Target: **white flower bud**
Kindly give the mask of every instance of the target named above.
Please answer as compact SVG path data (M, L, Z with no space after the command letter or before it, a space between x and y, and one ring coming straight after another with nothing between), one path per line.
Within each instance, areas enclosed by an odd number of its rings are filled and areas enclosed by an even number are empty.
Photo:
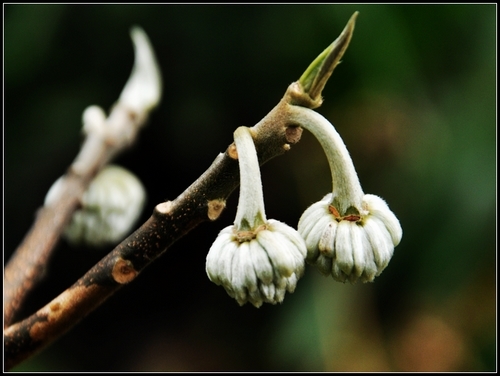
M335 129L326 119L316 112L302 107L292 106L290 110L293 120L313 133L321 144L328 159L332 176L332 193L327 194L322 200L312 205L304 212L299 221L298 230L305 241L308 252L306 261L316 265L321 272L326 275L331 274L335 280L343 282L348 280L352 283L357 281L370 282L384 270L393 255L394 247L398 245L402 236L402 227L383 199L377 196L363 193L361 186L345 144Z
M131 109L140 114L149 111L158 105L161 97L161 75L159 67L150 42L145 32L139 27L134 27L131 31L131 36L134 44L135 56L135 61L131 75L122 92L119 99L119 103Z
M274 304L283 302L286 291L290 293L294 292L298 279L304 274L304 261L307 251L304 241L295 229L274 219L267 220L265 214L259 165L252 137L249 128L241 127L235 131L235 139L238 155L241 182L238 208L234 225L223 228L207 254L206 265L206 272L211 281L224 287L227 293L241 305L249 302L258 308L265 302Z
M86 134L90 134L94 132L103 134L106 120L106 115L103 109L97 105L93 105L86 108L83 113L82 117L83 127L83 132Z
M298 280L304 274L304 260L307 251L303 240L294 229L281 222L272 219L267 221L267 224L252 232L253 239L242 239L242 235L235 226L228 226L221 231L209 251L206 260L206 270L210 280L218 285L222 285L230 296L236 299L240 306L248 302L259 308L264 302L274 304L283 302L286 291L293 294ZM249 233L245 231L245 235Z
M90 184L83 196L80 209L76 210L70 222L63 233L64 237L72 244L83 244L97 247L121 241L131 229L139 217L144 206L146 195L144 187L138 178L130 172L123 168L115 165L108 165L101 170ZM62 176L50 188L45 199L45 205L49 206L57 199L64 183Z
M329 193L320 201L310 206L303 214L299 222L298 231L305 240L308 251L306 260L310 263L315 264L322 273L326 275L331 274L335 280L343 282L347 280L353 283L359 279L363 282L372 282L387 266L393 254L394 247L398 245L402 236L402 229L396 217L380 197L368 194L363 196L362 206L363 210L360 216L351 215L343 218L337 216L339 212L330 204L333 200L333 194Z

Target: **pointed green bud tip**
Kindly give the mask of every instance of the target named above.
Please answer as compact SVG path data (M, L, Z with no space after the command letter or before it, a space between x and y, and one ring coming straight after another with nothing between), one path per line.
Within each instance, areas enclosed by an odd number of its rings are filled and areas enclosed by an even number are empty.
M326 83L334 69L339 62L348 46L353 33L356 19L359 13L356 11L351 17L344 29L338 38L319 55L309 66L300 78L298 82L302 86L304 93L308 95L312 100L321 102L321 93Z

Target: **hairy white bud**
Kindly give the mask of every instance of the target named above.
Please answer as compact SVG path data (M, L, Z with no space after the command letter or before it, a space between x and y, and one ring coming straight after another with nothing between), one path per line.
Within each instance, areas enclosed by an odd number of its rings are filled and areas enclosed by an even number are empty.
M83 113L82 117L83 127L83 132L86 134L90 134L94 132L103 134L106 120L106 115L103 109L97 105L93 105L86 108Z
M90 184L83 196L80 209L76 210L63 235L71 244L82 244L96 247L119 242L126 236L139 217L145 204L146 193L142 184L138 178L126 169L115 165L108 165L101 170ZM62 176L50 188L45 199L45 205L49 206L57 199L64 183Z
M266 224L250 234L246 232L238 232L235 226L228 226L221 231L209 251L206 261L206 270L210 280L218 285L222 285L230 296L236 299L241 306L248 302L259 308L264 302L274 304L282 302L286 292L293 293L295 289L297 282L304 272L304 260L307 251L303 240L294 229L279 221L270 219ZM251 238L241 238L247 234Z
M234 225L224 228L219 234L208 253L206 261L206 272L211 281L224 287L227 293L241 305L249 302L258 308L265 302L274 304L283 302L286 291L292 293L295 289L297 281L303 274L307 250L304 241L295 229L277 220L266 220L259 164L250 128L240 126L234 134L240 170L240 196Z
M161 75L159 67L150 42L146 34L141 28L136 26L131 29L131 36L134 44L135 54L135 61L131 75L124 88L118 101L122 104L138 113L141 113L149 111L158 105L161 97Z
M322 273L326 275L331 274L334 279L341 282L349 281L353 283L359 279L363 282L372 282L386 267L392 257L394 249L399 243L402 237L402 229L397 219L383 199L377 196L368 194L363 196L362 208L364 209L360 216L352 215L342 218L338 216L338 212L331 204L333 200L333 194L329 193L320 201L310 206L303 214L298 225L298 231L305 240L308 251L306 261L315 264Z
M298 231L305 241L308 250L307 261L316 265L323 274L331 274L335 280L343 282L347 280L353 283L357 281L370 282L384 270L393 255L394 247L398 245L402 236L402 229L398 220L382 198L377 196L363 193L357 174L344 142L333 126L321 115L305 107L291 106L292 118L299 124L313 133L322 146L329 163L332 177L332 193L327 194L322 200L312 205L303 213L298 225Z

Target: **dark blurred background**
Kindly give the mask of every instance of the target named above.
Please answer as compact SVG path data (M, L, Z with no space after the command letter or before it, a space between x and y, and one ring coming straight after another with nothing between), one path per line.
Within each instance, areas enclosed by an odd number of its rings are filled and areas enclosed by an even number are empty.
M494 371L496 362L496 5L15 5L4 5L4 264L29 229L49 187L73 161L81 142L81 112L94 103L108 110L117 99L131 71L134 56L129 31L134 24L142 27L151 39L165 80L163 99L134 146L115 161L137 174L148 190L148 202L140 221L146 221L156 204L179 196L232 141L232 132L240 125L253 126L275 106L291 82L297 80L313 59L337 37L354 11L360 11L351 45L323 92L325 104L317 110L335 125L349 149L365 192L382 196L401 221L404 237L387 269L371 284L341 284L309 267L294 294L287 294L282 305L240 306L205 275L205 255L219 231L234 221L238 192L233 193L226 210L218 221L201 225L171 248L133 283L125 287L63 337L42 352L15 368L20 371ZM267 163L262 170L267 216L295 226L302 212L331 189L330 173L321 147L306 131L301 142L288 153ZM62 239L49 265L47 278L31 296L24 313L32 313L68 287L110 250L72 248Z

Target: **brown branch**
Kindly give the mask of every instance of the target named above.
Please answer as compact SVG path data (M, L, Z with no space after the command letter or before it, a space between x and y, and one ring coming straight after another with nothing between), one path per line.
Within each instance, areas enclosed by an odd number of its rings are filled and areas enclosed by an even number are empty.
M64 178L60 194L53 204L41 208L35 222L5 267L4 276L4 328L14 322L17 313L28 295L41 279L52 252L64 229L71 219L73 213L80 203L86 189L99 170L121 152L133 143L141 126L146 122L149 112L159 102L161 83L159 72L152 49L145 33L140 28L134 28L131 33L135 51L135 60L132 73L119 99L106 120L104 113L96 106L88 108L84 113L84 130L86 137L79 153L69 168Z
M157 205L151 217L137 230L106 256L73 285L45 306L29 317L4 329L4 347L5 365L8 370L49 344L70 329L125 284L133 281L142 270L166 251L170 245L204 221L217 219L224 208L226 200L239 183L239 174L236 149L233 143L224 153L219 155L205 173L173 201L168 201ZM318 107L321 92L316 84L314 96L310 96L309 88L304 89L300 80L291 84L279 104L252 129L260 165L290 149L290 145L300 141L302 130L299 124L293 123L288 115L290 107L297 105L312 108ZM316 83L314 75L332 71L321 66L325 64L336 64L346 48L332 48L330 53L339 54L338 58L332 59L329 53L323 56L324 61L316 59L314 64L321 67L306 75L307 81L312 78ZM334 43L348 44L350 39L345 37L339 39ZM59 226L63 226L67 218L58 220ZM353 29L353 22L349 23L349 35ZM326 81L319 80L321 89Z
M4 327L14 322L15 316L28 294L44 275L44 270L61 233L69 222L73 213L77 208L86 189L98 171L126 146L122 144L110 144L107 138L92 134L87 139L85 145L90 145L94 153L86 153L87 146L83 147L82 151L68 170L65 176L65 184L58 201L53 206L45 206L40 209L35 222L30 230L5 267L4 282ZM77 161L81 161L84 153L86 154L85 161L86 169L75 168Z
M149 264L165 252L169 246L203 221L217 219L224 208L226 199L239 184L239 172L233 144L224 153L219 155L205 173L181 194L176 200L162 203L156 206L152 216L143 225L105 257L72 286L44 307L28 318L5 329L4 336L6 367L10 368L17 364L50 343L68 330L125 284L130 282ZM260 164L290 149L290 145L300 140L302 129L288 121L286 114L289 103L293 102L295 85L291 85L282 101L260 122L254 127L256 147L258 151Z

